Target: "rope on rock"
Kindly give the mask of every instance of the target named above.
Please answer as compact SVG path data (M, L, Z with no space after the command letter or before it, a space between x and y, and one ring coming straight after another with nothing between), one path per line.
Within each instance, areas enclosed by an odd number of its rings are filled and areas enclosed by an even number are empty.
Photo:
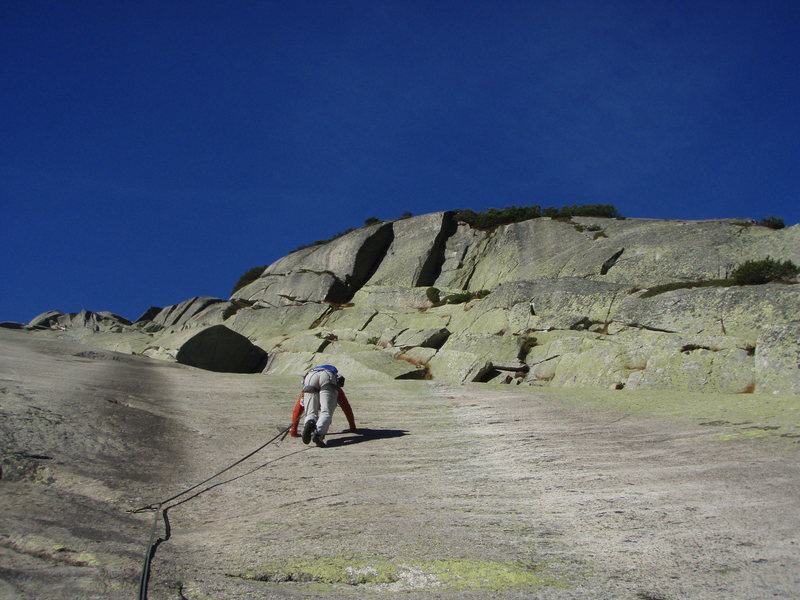
M169 509L192 498L188 498L172 506L163 507L168 503L173 501L199 488L253 456L275 441L285 439L292 428L296 426L301 417L297 417L291 424L280 430L278 434L251 452L213 475L194 485L164 500L134 509L128 510L129 513L137 513L149 511L155 511L140 580L138 600L147 600L149 579L152 560L159 545L171 537L171 529L168 514ZM165 535L154 541L159 515L163 518L165 526Z

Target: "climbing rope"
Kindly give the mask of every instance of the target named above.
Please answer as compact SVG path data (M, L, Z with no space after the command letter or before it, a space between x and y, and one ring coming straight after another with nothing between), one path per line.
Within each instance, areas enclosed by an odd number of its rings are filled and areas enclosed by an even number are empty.
M168 510L197 496L201 492L165 508L165 505L199 488L253 456L277 440L284 440L292 428L297 426L300 416L288 426L280 430L278 434L251 452L213 475L194 485L164 500L134 509L128 510L129 513L139 513L149 511L155 511L141 575L139 589L139 600L147 600L149 578L152 560L159 545L170 538L171 530L168 515ZM165 526L165 532L164 536L154 540L156 533L159 515L163 518ZM211 486L221 485L234 479Z

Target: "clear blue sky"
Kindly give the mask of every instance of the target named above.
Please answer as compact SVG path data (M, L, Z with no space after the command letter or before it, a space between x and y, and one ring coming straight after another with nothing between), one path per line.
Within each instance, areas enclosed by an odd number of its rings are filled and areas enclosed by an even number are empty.
M0 194L3 219L0 320L26 321L44 310L110 310L133 320L151 305L166 306L197 295L227 297L238 276L251 266L267 264L303 245L361 225L369 216L385 219L457 208L610 203L626 216L683 219L780 216L788 225L800 222L800 4L797 0L585 1L380 1L24 1L0 4Z

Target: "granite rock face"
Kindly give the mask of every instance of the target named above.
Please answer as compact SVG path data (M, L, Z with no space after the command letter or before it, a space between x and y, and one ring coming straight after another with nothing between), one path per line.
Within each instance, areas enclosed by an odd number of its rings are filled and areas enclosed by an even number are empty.
M300 304L307 302L347 302L353 295L373 274L380 264L393 240L393 228L389 225L374 225L347 234L332 241L296 251L268 266L260 278L239 290L232 296L231 300L241 300L262 306L273 307Z
M96 332L102 331L121 332L131 327L131 322L121 316L108 312L94 312L84 309L77 313L62 313L58 311L50 311L40 314L28 323L27 327L31 329L51 329L56 330L79 329Z
M137 325L146 331L154 332L182 326L190 322L196 325L206 319L208 313L218 309L224 301L218 298L206 297L194 297L181 303L163 308L149 320L145 319L147 312L137 321Z
M265 268L260 277L234 293L228 302L218 298L194 298L168 308L152 309L133 324L103 313L78 314L44 313L27 325L63 333L90 331L99 345L174 360L193 335L222 325L270 355L265 373L299 373L316 363L334 363L350 376L377 378L429 378L451 382L475 381L544 386L662 389L721 392L800 394L800 286L793 284L684 288L648 296L644 293L654 286L725 278L741 262L769 257L800 263L800 225L776 231L741 221L671 221L647 219L574 218L569 222L540 218L480 231L455 220L452 212L441 212L369 226L291 253Z

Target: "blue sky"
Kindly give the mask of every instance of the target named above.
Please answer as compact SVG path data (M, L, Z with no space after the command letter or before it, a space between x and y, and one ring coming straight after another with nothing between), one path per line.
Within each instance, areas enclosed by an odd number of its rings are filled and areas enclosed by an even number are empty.
M133 320L151 305L164 306L198 295L226 297L243 270L274 261L299 246L357 227L370 217L385 219L457 208L609 203L626 216L680 219L782 217L788 225L800 222L800 68L800 1L728 1L350 1L26 2L0 4L0 197L3 207L0 320L26 321L42 311L110 310Z

